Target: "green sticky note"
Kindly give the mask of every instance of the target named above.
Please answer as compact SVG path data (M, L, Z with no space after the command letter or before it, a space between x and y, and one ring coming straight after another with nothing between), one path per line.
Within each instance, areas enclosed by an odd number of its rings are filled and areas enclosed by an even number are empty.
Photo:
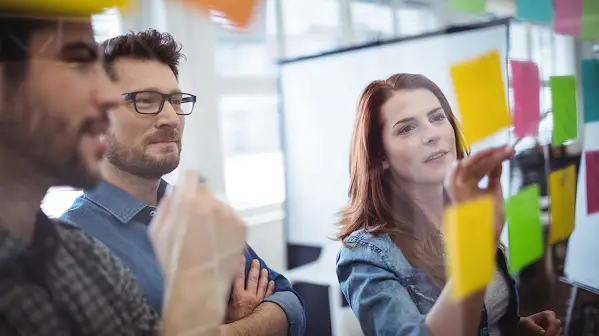
M524 267L541 258L543 254L543 236L542 225L540 215L540 188L538 184L523 187L519 192L508 199L506 205L506 215L508 224L509 256L509 265L510 273L514 273L518 272Z
M581 33L580 35L581 39L586 40L593 42L597 42L599 38L599 1L595 0L583 0L582 8L581 27Z
M576 84L576 80L574 76L551 76L550 81L552 103L553 127L553 137L552 144L559 145L568 140L573 140L577 139L577 133L578 123L577 119Z
M485 13L486 6L487 0L450 0L450 8L457 11L472 13L476 14L481 13Z

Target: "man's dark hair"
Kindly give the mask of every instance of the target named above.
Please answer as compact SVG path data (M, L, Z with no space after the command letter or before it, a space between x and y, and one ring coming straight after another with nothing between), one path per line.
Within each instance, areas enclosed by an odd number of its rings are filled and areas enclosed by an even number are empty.
M4 77L7 83L12 83L23 78L27 69L27 60L29 56L28 52L30 37L37 31L46 28L53 24L55 25L56 21L49 19L29 18L2 12L0 12L0 63L5 62L11 62L12 64L5 68Z
M176 42L172 35L168 33L162 33L154 29L149 29L142 32L130 32L124 35L109 39L101 43L101 49L104 54L104 60L106 69L109 75L116 80L116 75L113 68L114 62L120 58L130 58L142 60L154 60L169 66L177 79L179 74L178 66L181 60L185 58L181 51L182 47L180 43Z

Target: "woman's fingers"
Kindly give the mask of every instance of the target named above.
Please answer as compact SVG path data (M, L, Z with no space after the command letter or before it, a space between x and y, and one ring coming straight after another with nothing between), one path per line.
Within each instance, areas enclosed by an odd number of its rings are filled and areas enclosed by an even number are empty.
M505 147L499 147L497 148L493 148L490 152L486 152L484 156L473 161L470 161L469 158L464 160L461 173L458 177L463 180L478 184L478 183L484 176L491 175L493 170L497 169L494 173L494 177L498 172L501 176L501 168L502 162L511 157L513 150Z
M500 148L497 147L492 147L494 148L488 148L475 153L471 156L463 159L462 161L464 166L466 168L470 166L475 165L482 160L489 157L490 156L496 151Z

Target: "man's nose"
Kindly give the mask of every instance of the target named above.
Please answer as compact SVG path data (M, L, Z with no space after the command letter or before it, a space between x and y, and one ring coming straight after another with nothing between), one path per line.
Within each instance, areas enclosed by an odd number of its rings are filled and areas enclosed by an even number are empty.
M179 126L180 122L180 118L172 104L167 100L164 104L162 111L158 115L158 119L156 127L169 126L175 128Z

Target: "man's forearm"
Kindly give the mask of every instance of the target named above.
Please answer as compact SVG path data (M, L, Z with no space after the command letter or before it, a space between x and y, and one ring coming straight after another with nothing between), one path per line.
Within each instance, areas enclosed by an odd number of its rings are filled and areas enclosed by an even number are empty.
M263 302L249 315L244 318L229 324L223 326L224 331L223 336L273 336L288 335L289 324L285 313L277 304L270 302Z

